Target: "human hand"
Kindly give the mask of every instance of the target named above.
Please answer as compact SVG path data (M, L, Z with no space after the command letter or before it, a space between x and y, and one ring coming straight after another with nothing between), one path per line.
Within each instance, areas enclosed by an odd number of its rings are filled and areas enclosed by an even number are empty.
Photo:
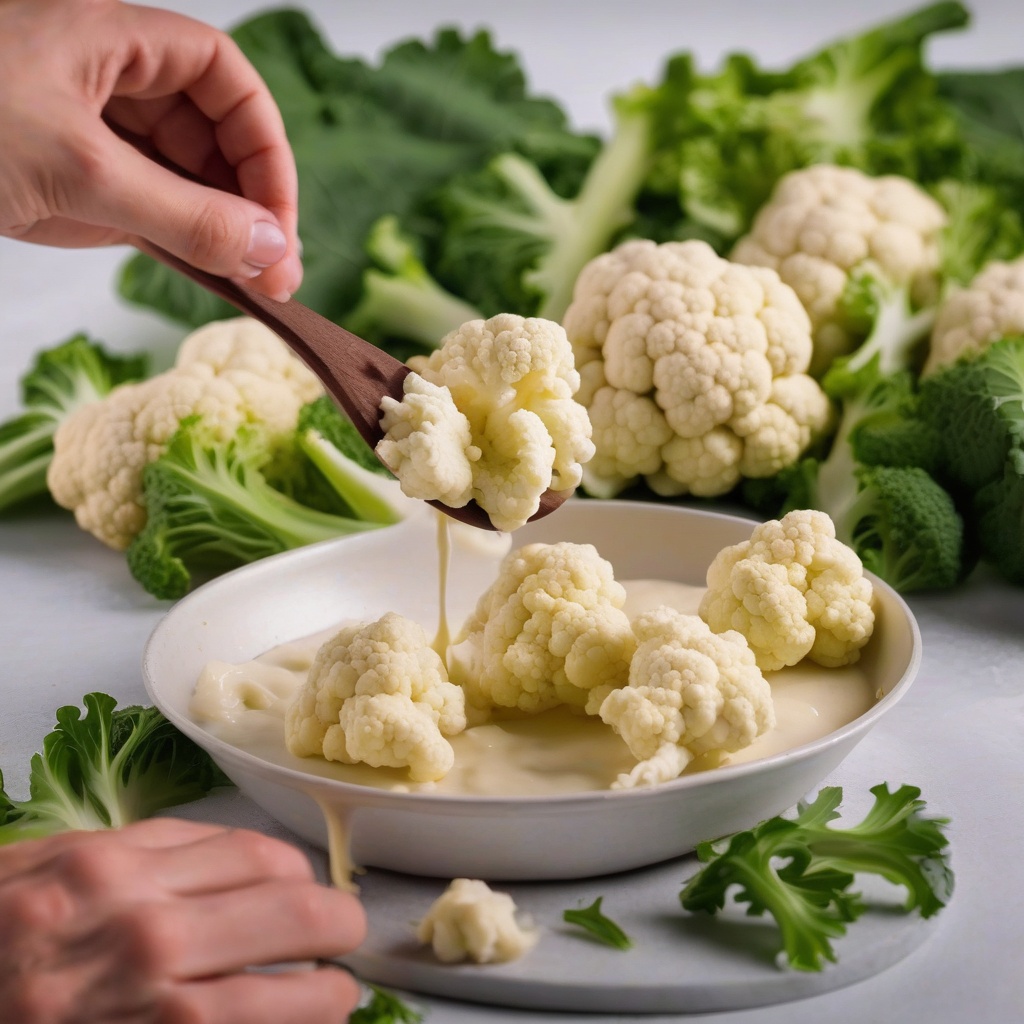
M145 238L199 268L249 285L274 298L285 299L298 288L302 274L297 241L297 182L294 162L278 109L264 83L229 36L199 22L171 12L109 0L0 0L0 235L56 246L98 246ZM160 166L117 135L111 124L143 137L175 165L218 187L205 187Z
M365 917L354 895L315 884L308 861L297 848L257 833L167 818L151 819L115 831L76 832L0 847L0 1003L2 1020L27 1024L196 1024L339 1024L359 1002L358 984L342 970L285 969L270 974L246 971L251 966L334 957L354 949L365 935Z

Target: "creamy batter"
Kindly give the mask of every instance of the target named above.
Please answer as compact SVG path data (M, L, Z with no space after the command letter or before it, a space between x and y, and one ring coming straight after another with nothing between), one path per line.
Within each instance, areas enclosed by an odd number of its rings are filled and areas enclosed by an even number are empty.
M192 715L214 735L272 763L346 782L392 790L482 796L537 796L607 789L620 773L627 772L637 763L622 740L598 718L559 708L529 718L488 721L449 739L455 752L455 765L445 778L435 783L409 783L406 770L343 764L316 757L300 758L290 754L285 745L283 720L286 708L302 684L318 648L338 627L277 647L242 665L211 661L201 672L190 707ZM858 664L833 670L806 663L766 675L772 689L777 726L743 750L728 756L725 763L734 764L768 756L826 736L866 712L877 699L869 680ZM627 593L626 613L632 618L643 610L664 604L695 615L704 588L667 581L622 581ZM698 758L683 774L691 774L711 766Z

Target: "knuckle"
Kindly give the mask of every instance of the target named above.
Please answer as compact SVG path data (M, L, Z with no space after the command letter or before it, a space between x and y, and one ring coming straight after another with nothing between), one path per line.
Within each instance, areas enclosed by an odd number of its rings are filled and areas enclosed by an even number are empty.
M297 847L257 832L238 831L233 835L233 839L241 848L241 853L256 869L263 877L298 878L304 880L313 878L312 868L308 859Z
M208 203L201 206L193 215L183 240L183 248L191 262L200 265L219 265L224 262L227 253L240 258L241 252L235 253L240 239L238 226L230 215L223 207L213 203Z
M182 962L186 951L187 937L183 933L176 915L163 912L162 906L151 904L142 904L133 907L112 918L109 923L109 934L120 949L123 960L129 964L131 969L143 977L156 978L167 976Z
M103 894L112 892L123 885L127 873L127 866L122 852L114 845L101 841L87 842L70 847L59 856L57 867L61 877L65 878L75 891L92 894Z
M3 932L16 936L23 935L47 934L61 927L67 920L71 912L71 902L67 892L61 886L51 885L24 886L6 894L0 905Z

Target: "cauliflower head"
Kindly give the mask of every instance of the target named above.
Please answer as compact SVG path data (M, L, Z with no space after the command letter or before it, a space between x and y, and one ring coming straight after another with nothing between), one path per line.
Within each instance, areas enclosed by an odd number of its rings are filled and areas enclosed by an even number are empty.
M795 293L771 270L728 262L701 241L657 243L634 239L591 261L580 274L564 322L581 376L580 401L588 407L596 453L584 470L584 487L598 497L612 497L642 477L657 494L715 496L730 491L744 477L768 477L796 461L831 418L830 403L819 385L806 374L812 347L809 320Z
M896 175L872 177L856 169L820 163L785 175L755 218L749 233L736 243L730 258L740 263L771 268L795 290L810 317L815 345L809 372L818 377L836 357L852 350L860 340L845 324L839 303L852 272L870 262L874 270L895 286L908 286L911 300L919 306L935 300L939 290L940 235L948 220L943 207L912 180Z
M477 963L496 963L514 960L526 953L536 942L539 936L537 930L519 920L515 903L509 894L492 890L483 880L457 878L434 902L417 926L417 937L421 943L431 945L435 956L444 963L453 963L469 959Z
M939 307L929 343L929 353L922 373L930 374L966 355L976 355L992 343L1005 337L1024 334L1024 257L1011 261L991 261L973 278L967 287L953 291Z
M697 755L726 754L746 747L776 724L771 691L744 637L735 630L715 634L701 618L663 606L639 615L632 624L638 645L632 659L627 686L615 689L604 687L592 691L587 710L598 715L620 735L639 762L631 772L619 776L612 788L628 788L661 783L676 778Z
M496 580L479 599L475 610L461 629L451 661L451 677L464 688L469 703L479 709L508 709L531 714L561 705L583 708L593 688L625 684L635 641L624 610L625 590L614 578L612 567L592 545L563 542L554 544L533 543L511 551L502 562Z
M707 572L707 587L698 612L716 634L734 630L745 636L762 671L774 671L807 658L827 668L855 663L874 630L873 589L856 552L836 538L834 525L828 514L815 510L794 510L779 519L757 525L749 540L723 549L713 560Z
M573 399L581 383L563 327L551 321L502 313L487 320L471 320L446 336L440 348L418 363L406 380L402 402L386 396L381 405L384 435L376 451L397 476L406 494L460 508L473 499L487 512L496 529L510 531L524 524L537 510L545 490L572 491L581 482L582 466L593 454L590 423L585 409Z
M454 752L446 737L454 736L466 728L465 701L461 688L449 681L443 659L433 650L422 626L395 613L388 613L374 623L346 625L318 649L304 686L286 711L285 733L288 749L297 756L319 756L344 763L364 763L374 767L407 767L412 782L436 781L448 773L454 762Z
M160 456L183 419L198 414L215 439L228 441L242 425L259 426L271 447L294 431L301 406L323 394L319 380L267 327L247 317L206 324L183 340L172 368L142 382L120 385L99 401L83 405L61 423L54 438L54 452L46 481L56 503L73 511L78 524L113 549L125 550L147 522L142 492L142 474L146 465Z

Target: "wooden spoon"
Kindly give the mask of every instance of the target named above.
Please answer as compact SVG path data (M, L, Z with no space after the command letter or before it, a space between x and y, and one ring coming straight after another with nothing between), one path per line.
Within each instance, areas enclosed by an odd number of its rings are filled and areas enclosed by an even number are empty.
M402 401L404 377L411 371L405 364L293 299L282 303L226 279L198 269L151 243L139 240L138 248L203 286L272 330L305 362L349 417L372 450L383 437L380 421L380 403L385 394ZM485 529L495 529L486 511L473 500L461 508L450 507L438 501L429 501L431 505L453 518L469 525ZM531 517L531 521L544 517L559 507L572 492L547 489L541 497L538 511Z

